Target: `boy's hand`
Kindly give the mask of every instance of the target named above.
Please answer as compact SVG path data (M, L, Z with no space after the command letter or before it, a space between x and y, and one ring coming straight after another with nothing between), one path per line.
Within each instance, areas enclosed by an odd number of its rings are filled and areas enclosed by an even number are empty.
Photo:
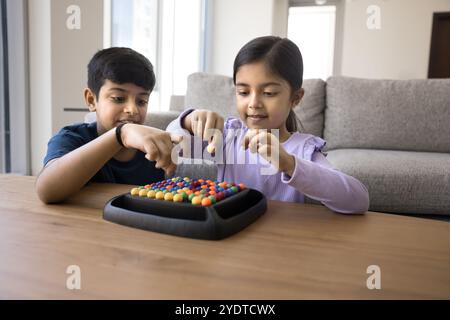
M145 153L146 158L151 161L156 161L155 167L163 169L168 176L172 175L175 172L176 166L171 158L171 152L173 147L173 143L178 143L182 140L182 136L172 135L165 131L155 128L142 125L132 124L126 124L122 129L122 141L125 147L137 149Z
M218 139L222 139L222 134L224 126L224 120L222 116L215 112L207 110L195 110L184 118L182 124L183 128L188 130L192 135L201 137L203 140L207 140L209 143L207 150L209 153L213 153L215 146L219 144L217 143Z
M258 153L279 171L284 172L290 176L293 174L295 167L295 158L291 155L287 153L280 143L276 136L264 129L250 129L244 137L243 144L244 149L249 149L251 153Z

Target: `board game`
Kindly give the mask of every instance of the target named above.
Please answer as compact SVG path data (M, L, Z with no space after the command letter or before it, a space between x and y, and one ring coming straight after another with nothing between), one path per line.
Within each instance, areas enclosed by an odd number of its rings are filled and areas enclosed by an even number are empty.
M260 192L254 189L248 188L242 183L176 177L133 188L129 192L113 198L104 207L103 216L105 220L132 227L151 231L192 238L214 240L222 239L238 232L253 222L266 211L267 203L265 196Z

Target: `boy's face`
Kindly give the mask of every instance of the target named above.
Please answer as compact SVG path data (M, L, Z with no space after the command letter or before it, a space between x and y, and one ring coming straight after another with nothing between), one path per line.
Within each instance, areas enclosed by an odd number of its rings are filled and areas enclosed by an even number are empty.
M251 129L280 129L280 137L287 134L286 121L290 111L300 100L303 94L303 90L293 93L288 82L282 78L271 73L267 68L264 62L256 62L254 63L242 65L238 70L236 74L236 93L237 109L243 122Z
M140 124L144 123L147 112L150 91L131 83L118 84L106 79L101 89L97 100L94 94L89 88L85 89L85 99L86 103L89 107L90 111L95 111L97 116L97 130L100 135L124 122Z

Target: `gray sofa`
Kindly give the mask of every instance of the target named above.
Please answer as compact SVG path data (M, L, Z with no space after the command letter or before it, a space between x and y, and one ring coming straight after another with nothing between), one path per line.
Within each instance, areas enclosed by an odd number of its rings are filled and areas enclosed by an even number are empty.
M367 186L370 196L370 210L375 211L412 214L450 215L450 79L430 80L373 80L344 77L330 77L326 82L316 79L304 81L305 96L295 110L304 131L324 138L327 142L326 150L328 159L336 168L357 178ZM213 110L224 116L236 115L234 90L232 79L228 77L203 73L194 73L188 77L187 91L185 97L175 97L170 112L150 113L147 119L148 125L164 129L185 107L203 108ZM215 167L204 165L181 165L176 174L197 177L215 177Z

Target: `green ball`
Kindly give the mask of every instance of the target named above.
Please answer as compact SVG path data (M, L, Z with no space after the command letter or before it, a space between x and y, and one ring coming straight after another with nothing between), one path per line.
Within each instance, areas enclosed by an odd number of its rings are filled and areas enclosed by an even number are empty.
M215 196L211 195L208 197L211 201L213 205L214 204L217 202Z

